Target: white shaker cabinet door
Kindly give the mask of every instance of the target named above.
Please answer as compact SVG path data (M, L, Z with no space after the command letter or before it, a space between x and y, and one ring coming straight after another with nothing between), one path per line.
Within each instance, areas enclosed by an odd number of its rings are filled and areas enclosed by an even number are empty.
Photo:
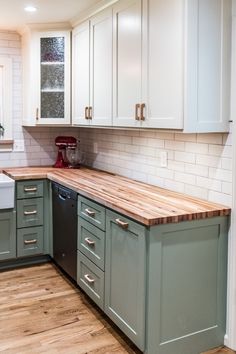
M91 35L90 42L90 51L91 55L90 60L90 95L91 117L92 117L91 124L104 126L112 124L112 10L108 9L91 19L90 26Z
M72 79L73 85L73 94L72 99L73 103L72 122L74 124L84 125L88 125L90 121L88 118L89 113L88 111L90 104L89 100L90 82L90 75L89 71L90 59L90 37L89 20L87 22L77 27L73 32L73 60L72 67L73 75Z
M139 121L135 119L135 106L141 102L142 88L142 0L124 0L126 1L121 1L114 5L113 10L113 65L114 72L113 93L113 126L128 126L132 127L141 125Z
M185 0L149 0L148 18L147 22L148 30L147 46L148 52L148 71L147 90L148 94L147 109L147 121L148 127L174 129L183 129L184 101L184 8Z

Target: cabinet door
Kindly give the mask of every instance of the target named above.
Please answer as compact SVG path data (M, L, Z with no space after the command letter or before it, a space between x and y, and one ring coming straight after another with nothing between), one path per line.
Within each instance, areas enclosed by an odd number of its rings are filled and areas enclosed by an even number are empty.
M15 211L1 211L0 214L0 260L4 260L14 258L16 257L16 218Z
M37 58L37 67L40 63L37 89L39 93L38 98L39 105L36 108L36 116L37 124L70 124L70 31L65 31L61 32L53 32L37 33L37 40L38 52L34 54Z
M105 276L105 312L138 347L142 350L144 349L145 325L145 268L146 241L145 234L145 227L130 220L120 215L108 210L107 215L106 257Z
M90 50L91 55L90 62L90 105L92 108L92 118L91 125L111 125L112 121L112 10L111 9L104 11L92 19L90 29L91 29Z
M168 128L183 129L184 101L184 19L184 8L185 0L149 0L148 19L148 32L147 44L148 52L148 74L147 89L148 93L147 112L147 121L148 127L163 128Z
M123 0L114 5L113 12L113 68L114 72L113 93L113 126L140 126L140 122L135 118L136 105L141 103L142 87L142 0Z
M73 32L73 83L72 81L73 89L73 94L72 99L73 103L72 122L74 124L85 125L89 125L90 120L85 118L88 117L88 109L90 105L89 97L90 85L90 75L89 71L90 55L90 25L89 20L83 24L77 27Z
M229 131L230 107L231 44L231 32L232 0L218 0L214 1L208 0L192 0L188 2L187 11L188 21L186 42L187 44L187 51L186 55L187 61L187 72L186 111L185 132L225 132Z

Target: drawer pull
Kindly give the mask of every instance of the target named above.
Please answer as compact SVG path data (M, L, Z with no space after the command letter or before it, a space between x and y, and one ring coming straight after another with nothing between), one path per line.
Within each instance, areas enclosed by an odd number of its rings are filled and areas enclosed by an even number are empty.
M84 277L89 283L94 283L95 281L95 279L91 278L92 277L88 274L85 274Z
M37 243L37 239L34 239L30 240L24 240L24 244L27 245L32 244L36 244Z
M36 192L37 191L37 187L25 187L24 190L24 192Z
M117 224L118 225L122 228L124 229L128 229L129 224L123 221L118 218L115 220Z
M85 238L85 242L90 246L94 246L95 245L95 241L94 241L89 238Z
M95 212L87 208L86 207L85 212L90 216L95 216Z
M37 214L37 210L32 210L34 211L24 211L24 215L33 215Z

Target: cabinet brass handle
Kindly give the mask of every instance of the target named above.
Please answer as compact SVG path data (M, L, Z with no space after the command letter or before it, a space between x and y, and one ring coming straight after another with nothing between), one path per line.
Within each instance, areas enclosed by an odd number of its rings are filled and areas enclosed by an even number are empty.
M94 241L87 237L86 239L85 237L85 242L90 246L94 246L95 245L95 241Z
M88 119L92 120L92 109L91 105L88 109L88 113L89 111L88 115Z
M34 239L30 240L24 240L24 244L27 245L32 244L36 244L37 243L37 239Z
M85 274L84 277L89 283L94 283L95 281L96 280L92 278L89 274Z
M24 192L36 192L37 191L37 187L25 187L24 190Z
M123 221L118 218L114 221L116 221L117 225L124 229L128 229L129 224Z
M145 120L144 111L144 110L146 106L143 102L143 104L141 104L141 111L140 116L140 120L144 121Z
M89 107L85 107L85 119L89 119Z
M36 108L36 120L39 120L39 108Z
M32 210L34 211L24 211L24 215L33 215L37 214L37 210Z
M135 120L140 120L139 114L140 104L136 104L135 107Z
M86 207L85 212L90 216L95 216L95 212L87 208Z

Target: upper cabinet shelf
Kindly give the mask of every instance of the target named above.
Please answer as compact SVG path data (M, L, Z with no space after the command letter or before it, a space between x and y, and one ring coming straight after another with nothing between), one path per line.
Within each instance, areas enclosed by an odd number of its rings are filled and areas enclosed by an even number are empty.
M70 71L71 67L70 60L70 31L37 31L28 29L23 36L24 77L24 98L23 125L66 125L71 123L70 116Z
M113 40L109 36L110 21L103 22L99 19L106 14L103 12L74 29L73 54L73 93L73 112L72 123L80 125L111 125L115 127L135 127L169 129L176 129L186 132L229 132L230 106L231 27L232 0L119 0L112 7ZM112 86L112 100L108 93ZM97 119L99 112L103 119ZM112 110L107 105L112 103ZM113 55L111 60L110 54L112 50Z

